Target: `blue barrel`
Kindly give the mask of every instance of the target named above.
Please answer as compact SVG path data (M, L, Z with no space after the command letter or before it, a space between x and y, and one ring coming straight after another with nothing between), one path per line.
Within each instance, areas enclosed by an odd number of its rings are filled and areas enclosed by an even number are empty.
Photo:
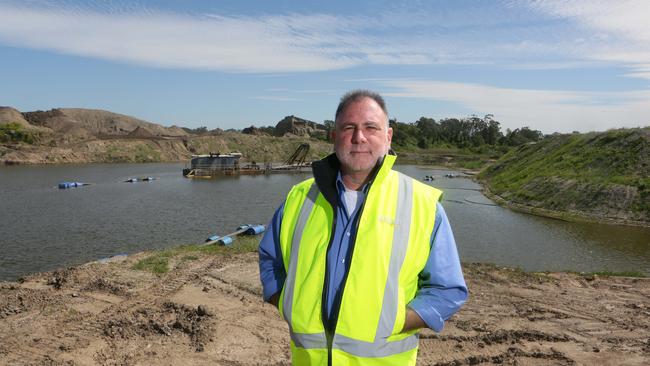
M217 241L223 245L228 246L233 242L233 239L229 236L225 236L221 238Z
M215 241L221 237L218 235L214 235L209 237L204 241L206 242Z
M80 187L84 185L84 183L74 182L63 182L58 184L58 188L60 189L64 189L76 187Z
M255 235L263 233L266 229L267 228L263 225L251 225L253 226L249 227L245 233L248 235Z

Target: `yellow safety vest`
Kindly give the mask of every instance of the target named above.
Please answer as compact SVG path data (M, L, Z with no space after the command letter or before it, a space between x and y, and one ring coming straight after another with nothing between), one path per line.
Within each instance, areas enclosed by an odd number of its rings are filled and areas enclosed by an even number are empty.
M418 277L429 256L431 235L434 225L436 206L442 192L391 169L396 156L387 155L372 182L361 210L349 271L345 283L338 317L333 334L326 332L323 321L322 305L326 272L326 257L334 227L334 210L319 190L313 178L294 186L288 195L284 206L280 234L280 245L287 277L279 299L279 311L290 327L292 359L294 365L416 365L418 338L417 331L401 332L405 319L406 304L416 296Z

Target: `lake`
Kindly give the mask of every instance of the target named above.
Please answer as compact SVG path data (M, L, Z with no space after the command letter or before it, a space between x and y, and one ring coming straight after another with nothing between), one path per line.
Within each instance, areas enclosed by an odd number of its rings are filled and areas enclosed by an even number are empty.
M183 163L172 164L101 164L0 167L0 280L14 280L25 274L79 264L112 255L203 242L209 235L229 233L241 224L254 223L267 223L291 186L310 176L306 173L229 177L211 180L194 180L181 177ZM416 178L433 175L437 178L428 183L445 191L443 203L453 227L461 258L464 262L488 262L530 270L619 271L640 271L650 275L650 229L610 225L573 223L518 213L495 205L480 193L480 186L467 178L443 178L444 174L457 172L410 165L398 165L396 169ZM55 186L62 181L89 182L89 186L60 190ZM125 183L126 178L152 176L158 178L151 182Z

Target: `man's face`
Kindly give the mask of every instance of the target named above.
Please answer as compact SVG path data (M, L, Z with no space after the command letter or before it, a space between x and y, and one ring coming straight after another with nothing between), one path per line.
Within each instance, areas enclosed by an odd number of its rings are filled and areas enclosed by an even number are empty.
M387 127L387 117L381 108L373 99L364 97L349 104L335 121L335 129L332 133L335 152L341 164L343 172L347 174L354 173L370 173L376 164L389 150L392 137L392 128Z

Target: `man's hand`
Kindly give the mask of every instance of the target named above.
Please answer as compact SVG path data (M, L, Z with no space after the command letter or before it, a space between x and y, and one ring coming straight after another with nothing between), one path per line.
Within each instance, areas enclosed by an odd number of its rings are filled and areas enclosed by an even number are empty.
M415 311L407 307L406 310L406 316L403 328L402 327L402 332L423 328L428 326L426 324Z

